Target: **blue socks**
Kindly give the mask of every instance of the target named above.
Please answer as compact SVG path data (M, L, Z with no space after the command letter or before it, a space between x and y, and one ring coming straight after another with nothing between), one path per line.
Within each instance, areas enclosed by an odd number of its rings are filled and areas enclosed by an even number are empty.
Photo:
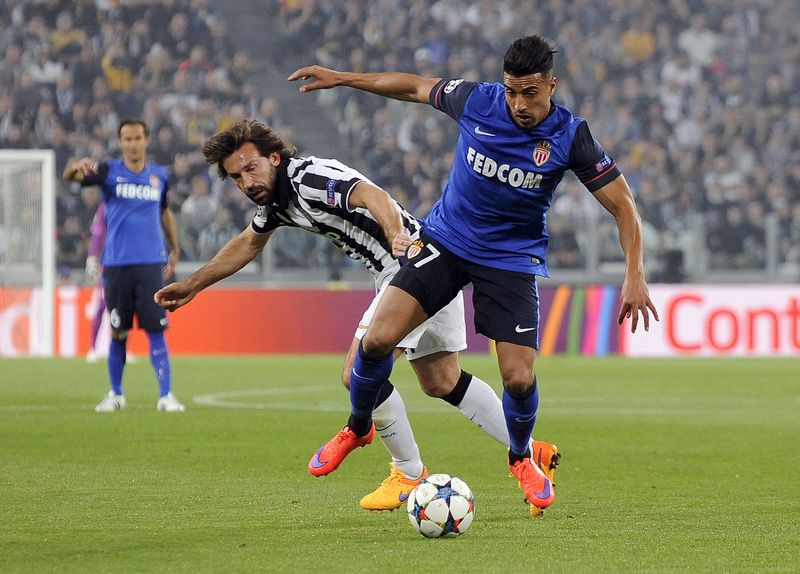
M163 397L171 391L171 374L170 363L163 331L147 331L150 345L150 360L156 375L159 387L159 396ZM117 340L112 337L109 350L108 367L111 388L115 394L122 395L122 378L126 360L126 345L127 339Z
M350 385L351 415L348 425L357 436L363 436L368 434L372 419L372 413L375 407L381 388L389 379L393 365L393 352L384 357L373 357L366 354L360 344L351 375Z
M510 444L509 459L511 463L515 459L520 460L526 456L532 455L529 451L529 444L534 427L538 408L539 397L537 381L535 375L533 385L524 395L513 395L506 390L503 391L502 398L503 409L509 434Z
M166 395L171 391L171 371L169 357L163 331L147 331L150 345L150 360L158 381L160 398Z
M118 395L122 395L122 376L126 360L126 339L118 340L112 337L109 349L108 364L108 369L111 387L114 393Z

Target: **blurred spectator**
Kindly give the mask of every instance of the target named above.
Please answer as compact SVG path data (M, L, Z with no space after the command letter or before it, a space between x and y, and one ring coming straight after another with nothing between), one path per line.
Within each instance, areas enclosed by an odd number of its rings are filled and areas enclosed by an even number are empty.
M582 252L574 229L570 227L569 222L566 217L561 217L557 216L549 218L548 225L548 232L550 236L550 241L548 257L548 264L555 269L574 269L583 266Z
M60 13L57 18L55 30L50 35L50 46L53 54L57 57L61 57L62 53L68 52L79 53L88 40L86 33L82 28L73 28L73 19L70 13L65 11Z
M677 45L687 53L692 64L702 67L706 67L710 66L713 60L714 54L719 44L719 40L718 35L706 27L706 16L703 12L698 12L691 17L690 26L679 34L677 40Z
M87 228L81 222L77 215L69 215L65 220L57 236L57 245L56 262L59 273L59 275L68 276L72 270L79 269L84 265L88 251L89 235L88 237Z
M210 194L210 183L208 177L204 175L195 175L191 180L191 189L190 194L183 203L180 210L179 230L182 235L181 240L181 245L187 245L187 258L197 261L200 257L200 250L198 242L202 230L208 227L215 219L217 210L219 205L217 199Z
M757 267L759 263L758 245L763 243L763 230L756 228L751 222L746 219L744 211L739 204L731 204L727 208L721 221L713 226L708 237L708 246L710 250L711 266L715 269L736 269Z
M187 89L193 92L197 93L204 87L206 75L214 69L212 63L207 59L205 47L196 44L191 50L189 57L178 64L178 71L186 74Z
M221 207L215 210L213 221L200 231L198 241L199 261L208 261L231 239L240 233L241 228L234 224L232 217L231 211L224 207Z

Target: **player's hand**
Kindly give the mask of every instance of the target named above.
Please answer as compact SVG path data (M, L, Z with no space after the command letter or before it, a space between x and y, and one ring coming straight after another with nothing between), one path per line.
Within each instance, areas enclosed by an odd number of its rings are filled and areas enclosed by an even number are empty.
M404 232L399 232L393 237L392 244L392 253L395 258L402 257L405 253L407 248L411 245L412 241L411 237Z
M626 317L631 318L631 332L635 333L637 329L639 321L639 314L641 311L645 331L649 331L650 311L657 322L660 319L656 308L649 296L649 292L643 276L633 277L626 276L622 286L621 295L621 306L617 321L620 326Z
M83 178L89 175L94 173L97 167L96 163L92 158L85 157L75 162L73 165L76 173L80 173Z
M340 72L317 65L313 65L298 69L288 77L288 81L305 80L313 78L312 82L300 86L299 91L302 93L313 91L319 89L326 89L335 87L341 84Z
M95 283L99 280L100 276L100 268L99 259L96 255L91 255L87 257L85 265L85 276L90 282Z
M172 283L162 288L154 294L154 300L156 304L169 311L174 311L180 307L189 303L195 297L195 292L185 280L180 282Z

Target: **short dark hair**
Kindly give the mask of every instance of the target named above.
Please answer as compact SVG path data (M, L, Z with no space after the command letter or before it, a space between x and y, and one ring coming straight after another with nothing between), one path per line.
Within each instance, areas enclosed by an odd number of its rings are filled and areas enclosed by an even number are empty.
M136 118L129 118L123 120L120 124L118 130L118 139L121 135L122 128L128 125L141 125L144 130L145 137L149 137L149 128L143 120Z
M251 119L243 119L234 123L224 130L215 134L204 143L203 152L206 161L210 164L216 164L220 178L225 179L228 175L223 165L223 161L245 143L250 142L254 144L261 155L265 157L274 152L278 152L282 158L287 159L295 155L297 149L293 146L287 146L278 134L269 127L262 123Z
M549 42L537 35L532 35L515 40L509 47L505 54L503 71L511 76L520 77L538 73L546 76L551 74L553 70L553 55L557 52Z

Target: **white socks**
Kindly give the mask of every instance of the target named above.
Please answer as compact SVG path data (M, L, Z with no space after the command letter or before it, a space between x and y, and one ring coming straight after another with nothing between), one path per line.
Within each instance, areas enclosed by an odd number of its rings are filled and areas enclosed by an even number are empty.
M418 447L413 434L403 400L396 387L386 400L375 409L372 414L373 420L377 434L392 457L395 467L409 478L418 478L423 473L423 466Z
M503 409L502 402L490 385L473 375L463 399L457 407L461 413L490 436L508 448L509 444L509 436Z

